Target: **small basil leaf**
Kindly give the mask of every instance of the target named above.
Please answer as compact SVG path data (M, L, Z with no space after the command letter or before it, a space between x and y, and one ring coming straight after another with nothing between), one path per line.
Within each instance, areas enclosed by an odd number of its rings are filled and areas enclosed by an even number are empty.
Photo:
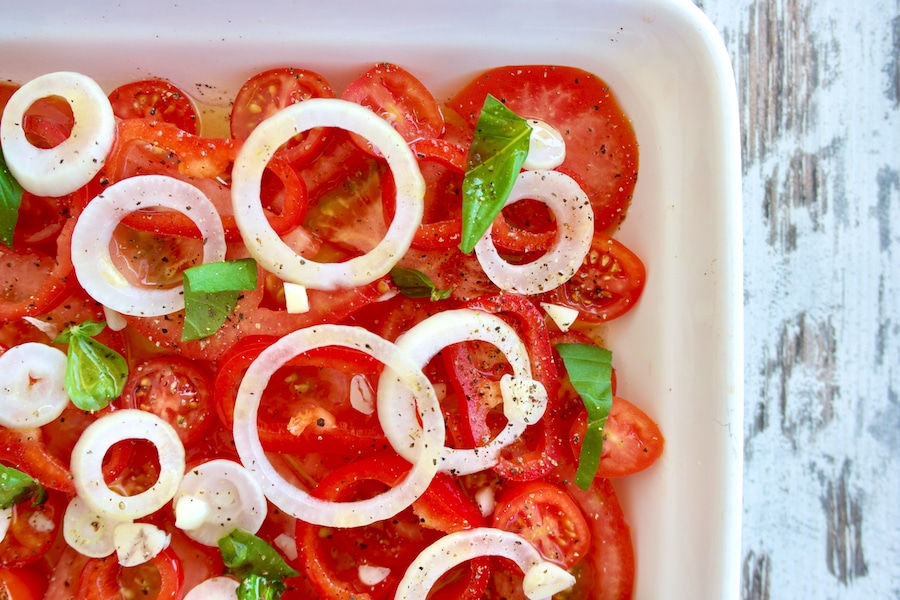
M275 580L251 574L244 578L241 582L237 590L237 600L279 600L287 587L282 580Z
M462 233L459 248L465 253L471 252L476 244L505 205L528 154L531 128L527 121L506 108L504 104L488 94L477 122L473 141L469 149L467 170L463 182Z
M82 410L96 411L106 407L114 399L121 395L128 375L128 367L124 358L117 352L92 338L104 329L105 323L87 321L82 324L70 327L54 339L53 343L68 344L68 349L65 379L66 391L73 403Z
M242 291L256 288L258 274L256 262L251 258L205 264L185 270L183 274L185 295L185 320L182 335L182 340L200 339L214 334L225 322L233 310Z
M602 453L603 429L612 406L612 351L590 344L565 343L554 346L562 358L570 381L584 403L587 413L587 428L581 447L575 481L578 486L585 490L589 488L599 466Z
M279 580L300 575L287 564L278 552L262 539L248 532L236 528L226 536L218 540L218 546L228 573L242 580L251 574L273 580Z
M394 267L390 272L393 281L398 287L401 294L411 298L429 298L433 301L437 301L449 298L452 293L452 289L438 289L429 277L424 273L418 270L398 267Z
M0 148L0 242L10 248L13 248L13 235L17 221L23 193L23 189L11 173Z
M40 504L45 497L46 492L40 484L27 474L14 468L0 464L0 509L6 509L30 498L34 498L34 504Z

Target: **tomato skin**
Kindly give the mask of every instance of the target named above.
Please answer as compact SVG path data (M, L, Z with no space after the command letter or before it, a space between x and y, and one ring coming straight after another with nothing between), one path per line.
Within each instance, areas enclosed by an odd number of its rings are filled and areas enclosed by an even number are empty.
M637 180L638 162L638 144L630 121L603 80L583 70L567 66L527 65L498 67L484 72L460 90L448 104L474 127L487 94L493 95L521 117L540 119L557 129L563 136L566 146L566 158L559 170L573 174L582 182L594 209L594 229L599 232L612 232L625 216Z
M125 406L147 411L162 417L174 427L185 448L192 446L206 435L215 423L212 395L213 382L210 365L174 356L150 358L131 369L123 389L122 396Z
M16 569L0 568L0 598L7 600L40 600L44 595L48 586L46 575L35 567L28 566Z
M115 115L121 119L147 118L170 123L191 134L199 134L200 122L196 108L190 96L172 83L157 79L148 79L124 84L114 89L108 96Z
M570 569L586 555L591 546L591 532L585 518L577 504L562 487L543 481L536 481L512 486L504 491L498 499L493 515L492 526L521 535L535 545L545 558Z
M0 566L10 568L20 568L37 562L49 551L58 534L64 510L65 496L54 490L48 490L46 500L36 506L30 498L13 506L12 518L6 535L0 543Z
M401 67L390 63L380 63L375 65L352 82L343 93L342 98L363 105L380 115L392 125L408 143L423 139L440 137L444 127L444 119L439 105L424 84L413 75ZM354 138L362 149L370 149L369 144L354 134Z
M620 241L601 235L595 235L588 253L575 275L563 285L540 296L541 301L577 309L582 321L595 323L608 321L619 317L631 310L637 303L643 291L646 280L646 269L640 258Z
M79 580L78 595L79 600L111 600L119 598L129 598L148 594L143 588L126 590L122 588L119 579L122 569L118 563L117 556L114 554L108 557L89 559L82 570ZM181 561L171 548L166 548L149 561L159 574L160 582L156 599L161 600L178 600L181 596L184 577Z

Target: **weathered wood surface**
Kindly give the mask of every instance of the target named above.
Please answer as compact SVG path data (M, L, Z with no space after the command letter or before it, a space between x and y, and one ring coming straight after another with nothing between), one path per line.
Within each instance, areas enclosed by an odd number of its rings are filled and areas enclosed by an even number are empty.
M741 113L744 205L746 399L742 600L862 598L900 598L900 99L900 2L895 0L695 0L722 34L734 65Z

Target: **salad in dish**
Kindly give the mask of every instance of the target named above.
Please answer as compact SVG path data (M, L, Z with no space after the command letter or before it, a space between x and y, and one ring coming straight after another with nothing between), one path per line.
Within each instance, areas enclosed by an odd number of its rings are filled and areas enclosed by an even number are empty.
M214 135L189 94L164 80L138 81L107 91L83 73L59 72L0 87L0 284L0 509L0 582L11 598L461 598L630 598L635 568L629 528L610 480L648 469L663 451L663 435L648 414L616 392L614 362L627 359L627 349L606 348L599 325L623 315L639 301L647 273L641 259L613 236L626 213L637 178L638 146L630 123L603 79L574 67L539 65L498 67L481 74L443 103L403 67L381 62L338 91L320 73L298 67L270 69L253 75L235 95L225 136Z

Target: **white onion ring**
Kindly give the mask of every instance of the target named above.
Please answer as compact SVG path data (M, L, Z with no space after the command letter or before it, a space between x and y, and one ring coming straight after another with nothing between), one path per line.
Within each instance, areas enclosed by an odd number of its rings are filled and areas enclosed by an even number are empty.
M251 255L266 269L284 280L313 289L327 290L365 285L388 273L407 251L423 216L425 185L417 160L405 141L389 123L370 110L355 103L333 98L317 98L290 105L261 122L242 145L232 170L232 198L236 223ZM319 263L302 257L281 240L269 224L262 208L260 197L261 177L270 159L281 144L297 134L316 127L338 127L358 134L368 139L383 155L392 171L397 189L395 216L383 239L367 254L339 263Z
M118 520L92 509L80 496L75 496L68 504L63 517L63 536L68 545L83 555L94 558L106 557L115 552L113 534L116 526L129 521Z
M114 113L107 96L96 82L84 75L72 72L58 72L42 75L26 83L13 94L5 107L0 125L0 141L9 170L24 189L38 196L63 196L73 192L89 182L101 169L114 142L116 129ZM27 140L22 124L25 113L36 101L49 96L60 96L68 102L72 110L74 123L70 136L57 146L47 149L38 148Z
M298 330L283 337L263 351L247 370L238 389L234 412L234 435L235 445L244 466L259 477L265 494L272 503L292 516L317 525L340 527L358 527L392 517L412 504L426 489L435 475L445 433L443 417L430 381L405 353L392 343L360 327L327 324ZM421 399L419 411L422 427L409 431L407 439L415 448L413 467L398 485L371 499L347 502L332 502L315 498L292 485L278 473L267 457L260 442L257 426L257 415L262 395L271 376L283 365L296 356L310 350L329 346L338 346L359 350L379 360L396 373L399 381Z
M395 344L416 362L416 367L421 369L439 352L448 345L465 341L479 340L491 343L499 348L511 364L515 378L533 381L530 359L526 347L514 329L496 315L472 309L456 309L441 312L425 319L397 338ZM504 400L504 411L508 419L506 427L489 443L473 449L442 448L439 470L458 475L470 474L493 467L498 463L501 451L521 435L529 423L519 415L536 414L539 419L546 407L546 393L542 404L533 409L530 405L517 408L505 407L508 400ZM408 460L414 458L409 446L409 432L418 430L419 426L415 416L416 405L423 402L398 385L394 373L387 367L379 380L377 395L377 415L388 440L396 452ZM511 401L527 405L530 399L511 397ZM424 407L428 410L441 410Z
M172 499L178 488L185 470L185 450L175 429L166 421L152 413L136 409L122 409L110 413L99 418L86 428L73 448L70 467L77 493L91 509L118 520L131 520L141 518L158 510ZM102 464L106 453L115 443L133 439L147 440L156 446L160 468L159 478L147 490L131 496L124 496L110 489L104 480Z
M237 597L237 593L240 583L237 579L224 575L210 578L203 581L188 591L183 600L233 600Z
M554 289L569 280L577 271L590 247L593 235L593 211L587 196L578 184L569 176L557 171L533 171L521 172L504 206L526 199L533 199L544 203L555 214L558 233L554 242L544 255L533 262L519 265L507 262L498 253L491 238L491 226L475 245L475 253L485 273L492 282L505 291L528 295L541 293Z
M0 425L10 428L26 428L43 426L57 418L63 411L69 402L65 386L65 377L67 357L64 352L52 346L35 342L27 342L11 348L0 356Z
M186 472L174 499L175 510L177 516L179 500L186 497L203 501L210 507L208 518L198 527L184 530L187 536L202 544L215 547L220 539L236 528L256 534L265 519L267 511L266 499L260 485L242 465L230 460L214 459L190 469Z
M500 556L514 561L524 572L523 591L530 600L549 600L553 595L574 585L576 579L560 566L543 559L540 553L528 540L516 534L498 529L483 527L450 533L440 538L421 552L407 569L394 596L395 600L420 600L427 597L428 593L442 575L461 563L482 556Z
M204 193L189 183L163 175L145 175L124 179L110 186L90 202L79 217L72 234L72 259L79 282L94 299L119 313L136 316L162 316L184 308L184 292L183 285L160 289L131 285L113 263L109 247L113 232L124 217L140 208L163 207L178 211L192 220L200 231L203 238L203 264L224 260L226 248L224 229L219 215L214 205Z

